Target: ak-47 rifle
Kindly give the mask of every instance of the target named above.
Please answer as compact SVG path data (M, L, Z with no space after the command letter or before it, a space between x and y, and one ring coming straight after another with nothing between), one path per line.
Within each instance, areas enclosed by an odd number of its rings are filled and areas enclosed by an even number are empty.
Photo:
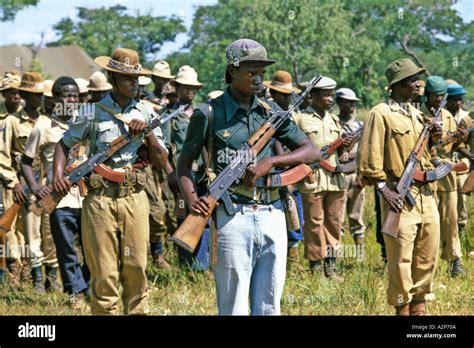
M414 206L416 202L410 191L410 188L414 180L413 177L424 153L430 138L430 129L432 125L439 122L442 110L446 104L446 96L441 103L438 109L434 110L432 121L429 123L425 123L422 131L414 147L406 160L406 164L402 175L395 188L395 190L400 196L400 198L407 202L410 206ZM381 230L382 232L391 236L397 239L401 212L396 211L391 207L388 212L383 226Z
M288 169L282 172L269 175L266 181L266 187L283 187L294 184L302 180L307 176L312 174L314 169L321 167L333 173L347 173L356 170L356 164L355 160L348 163L341 163L336 166L330 164L327 160L330 156L342 146L345 137L340 137L321 149L323 161L314 163L309 165L303 163ZM359 140L362 134L363 129L361 127L356 130L346 135L354 137L354 139L351 146Z
M278 111L272 110L269 112L270 116L264 125L253 134L247 142L242 145L236 156L222 171L210 185L207 197L210 207L211 214L218 201L234 182L242 177L246 169L253 161L258 154L266 145L273 136L278 128L291 116L292 111L296 109L306 96L316 85L322 79L319 75L312 79L304 91L290 107L287 111ZM195 249L201 237L209 217L201 214L190 213L170 239L185 249L191 252Z
M117 138L109 144L105 144L99 151L87 160L76 167L69 173L67 173L67 177L72 184L76 184L83 178L94 170L98 166L107 160L117 152L141 136L141 133L133 137L129 132ZM37 202L47 213L51 214L64 196L53 188L52 184L48 185L52 193ZM174 117L178 114L185 110L186 105L182 105L176 110L160 118L157 117L152 120L144 130L144 134L146 135L153 131L153 130Z
M435 150L438 150L449 144L459 140L462 138L462 134L461 129L456 130L458 131L451 132L446 136L441 139L434 144L433 146ZM471 128L466 129L467 133L468 134L469 134L474 131L474 127L469 127Z

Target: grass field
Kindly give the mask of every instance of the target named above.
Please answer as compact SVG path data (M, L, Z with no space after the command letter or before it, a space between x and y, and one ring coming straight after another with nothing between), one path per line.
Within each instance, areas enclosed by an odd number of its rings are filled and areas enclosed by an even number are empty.
M339 264L339 271L344 277L344 281L340 283L323 279L306 272L307 263L301 256L299 262L288 263L287 278L282 303L282 314L287 315L393 315L393 309L386 304L387 276L380 256L380 248L375 239L375 219L373 211L373 199L372 188L368 188L365 212L365 220L368 227L366 238L366 246L363 261L354 257L341 258ZM150 306L153 315L216 315L214 282L210 273L199 273L177 269L177 259L171 249L167 247L167 258L171 260L174 267L174 271L161 271L149 264L148 271L150 286ZM474 315L473 281L474 267L474 260L467 257L467 240L463 239L463 261L468 277L452 279L447 275L447 263L439 260L434 283L434 299L428 303L428 314L433 315ZM67 303L67 296L60 293L54 293L41 296L34 294L29 287L17 290L6 288L0 289L0 315L73 315L90 314L71 310ZM467 228L470 233L470 244L474 246L474 198L470 196L470 223ZM346 234L343 238L344 243L353 244L352 239ZM300 255L302 255L302 245L300 245Z

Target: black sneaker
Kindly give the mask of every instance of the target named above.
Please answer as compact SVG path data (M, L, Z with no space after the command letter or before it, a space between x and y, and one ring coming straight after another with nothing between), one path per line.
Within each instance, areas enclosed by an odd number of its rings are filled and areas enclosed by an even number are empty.
M454 278L465 275L465 270L464 270L460 259L456 259L458 260L451 261L450 264L450 275L453 279Z

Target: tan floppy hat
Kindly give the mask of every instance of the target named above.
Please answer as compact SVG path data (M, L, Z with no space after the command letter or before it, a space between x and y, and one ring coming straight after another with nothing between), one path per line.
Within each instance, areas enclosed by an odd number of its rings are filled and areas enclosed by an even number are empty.
M142 67L139 62L139 57L138 53L134 50L125 48L116 48L111 57L105 56L100 56L94 59L95 63L102 68L110 71L126 75L136 76L147 75L151 75L152 72Z
M12 88L16 88L20 85L21 81L21 75L19 71L15 70L10 70L12 71L6 71L3 78L0 82L0 91L6 90Z
M162 60L157 62L154 66L152 74L155 76L160 77L166 79L171 79L175 78L175 76L171 74L171 70L169 65L166 61Z
M79 94L88 93L89 90L88 89L87 84L88 86L88 81L82 78L76 78L74 79L79 88Z
M16 89L27 92L34 93L43 93L44 89L44 80L43 75L37 72L25 72L23 76L22 77L20 85L16 88Z
M178 83L184 85L193 86L201 88L203 86L198 80L198 75L194 68L191 67L187 65L183 65L185 66L180 67L175 79L171 80L171 83L174 84Z
M52 87L54 83L54 80L45 80L44 83L44 88L43 95L47 97L53 97L52 92Z
M112 90L112 85L107 82L107 77L100 71L96 71L90 76L89 83L87 87L89 91L96 92L102 92Z
M285 94L291 94L292 92L299 93L302 91L297 88L293 87L291 74L288 72L283 70L279 70L275 72L272 81L265 81L264 84L267 87L278 92Z

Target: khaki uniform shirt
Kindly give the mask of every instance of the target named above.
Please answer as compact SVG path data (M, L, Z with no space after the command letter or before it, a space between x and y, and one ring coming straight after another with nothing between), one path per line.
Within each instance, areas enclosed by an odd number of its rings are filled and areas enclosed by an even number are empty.
M464 109L460 109L454 116L456 123L459 127L463 127L467 129L474 126L472 119L469 115L469 112L465 111ZM465 163L469 167L470 163L468 159L456 152L454 153L456 161L461 161ZM474 147L472 143L474 141L474 137L473 133L471 133L466 144L470 146L470 151L474 151ZM469 173L469 169L465 171L458 172L455 174L460 175Z
M342 128L338 117L325 111L325 115L320 115L309 106L304 113L295 114L294 119L299 127L319 149L339 138L342 134ZM318 168L314 170L314 182L310 182L310 178L306 178L297 185L301 193L316 193L326 191L344 191L345 187L345 175L342 173L332 173L322 168ZM331 164L335 166L339 164L339 160L337 151L331 155L327 161Z
M359 149L357 161L359 173L364 177L380 181L386 181L393 188L393 180L397 180L402 176L408 156L414 147L423 128L423 124L424 120L419 110L408 103L405 110L392 98L388 98L385 102L379 104L372 108L366 121L364 131L359 145ZM425 170L434 167L430 162L431 157L428 149L426 149L422 156L421 162L419 168Z
M60 141L64 132L69 128L68 123L53 115L52 119L42 120L36 124L31 133L26 144L24 154L28 157L34 159L40 157L45 171L48 183L52 182L53 162L54 152L56 144ZM77 186L73 186L68 193L60 202L57 206L57 209L66 207L80 209L82 205L82 197L81 197Z
M48 119L48 116L41 115L34 121L30 119L24 110L22 110L19 117L12 115L10 115L5 119L2 145L0 151L0 174L4 182L7 187L13 188L15 184L19 183L19 174L21 171L20 164L27 140L30 133L36 123ZM33 167L39 169L39 161L33 164Z
M457 127L456 123L452 114L446 109L441 109L441 125L443 129L443 133L442 137L448 136L448 132L452 132L456 131ZM437 181L437 190L442 191L456 191L456 173L453 169L448 175L441 179ZM454 164L454 154L453 150L465 146L457 146L454 149L454 143L450 143L445 146L437 151L437 153L432 153L433 157L437 157L443 161L447 161ZM421 111L426 117L427 115L430 119L432 116L427 107L424 103L421 108Z
M91 110L83 109L75 121L64 134L62 138L63 143L69 148L87 139L90 139L91 145L91 153L95 154L97 149L101 149L104 145L108 145L120 136L128 133L128 125L118 119L113 115L92 103L93 109ZM119 105L114 101L110 92L106 97L96 104L102 104L118 113L122 113L123 117L127 120L138 119L149 123L155 113L139 101L132 99L123 112ZM109 159L104 163L113 168L120 168L132 165L138 158L137 151L144 141L144 135L142 135L117 152ZM164 148L163 136L160 127L154 128L154 133L160 145ZM92 140L90 138L95 131L95 135Z

